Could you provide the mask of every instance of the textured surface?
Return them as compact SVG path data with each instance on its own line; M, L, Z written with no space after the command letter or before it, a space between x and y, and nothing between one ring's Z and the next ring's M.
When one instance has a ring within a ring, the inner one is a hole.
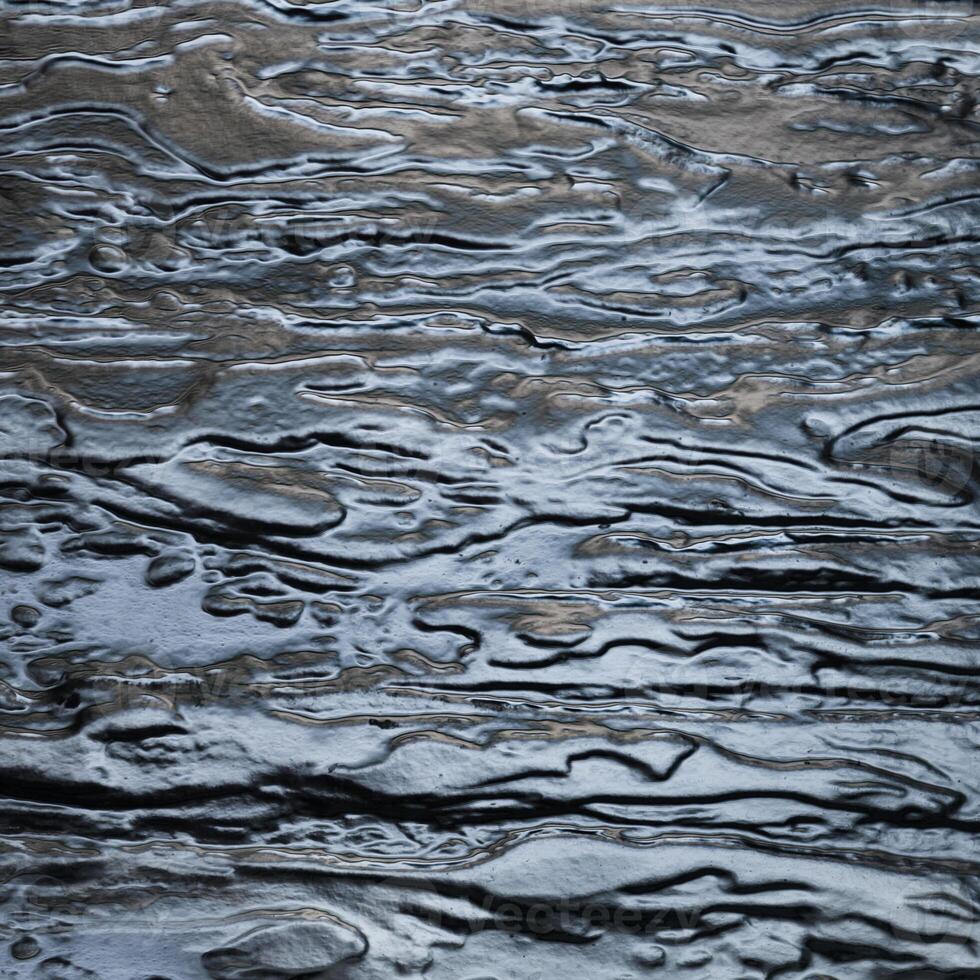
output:
M696 9L600 0L73 3L0 4L0 450L1 456L0 976L70 980L327 977L447 980L624 980L653 974L727 979L979 977L978 538L974 452L980 427L977 257L980 22L969 2L718 3Z

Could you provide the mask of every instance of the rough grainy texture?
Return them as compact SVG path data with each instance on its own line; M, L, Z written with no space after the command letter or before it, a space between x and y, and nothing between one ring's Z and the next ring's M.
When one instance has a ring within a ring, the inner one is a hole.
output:
M978 978L980 541L974 456L980 425L977 246L980 191L980 20L970 3L838 0L665 6L621 0L169 0L8 1L0 5L0 468L0 640L0 976L61 980L334 977L356 980L625 980L649 975L727 979Z

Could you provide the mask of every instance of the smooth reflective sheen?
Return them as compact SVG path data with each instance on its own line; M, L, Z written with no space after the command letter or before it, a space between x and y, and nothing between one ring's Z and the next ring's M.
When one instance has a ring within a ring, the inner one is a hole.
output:
M714 980L953 980L980 977L980 717L978 220L980 216L980 14L969 1L841 0L654 5L623 0L136 0L10 0L0 6L0 572L0 976L49 980L276 980L293 976L371 980L623 980L652 976Z

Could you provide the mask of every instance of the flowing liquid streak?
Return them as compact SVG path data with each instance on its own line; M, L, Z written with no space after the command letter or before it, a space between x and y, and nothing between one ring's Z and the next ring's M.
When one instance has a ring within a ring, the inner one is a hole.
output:
M0 7L0 345L0 569L0 839L2 975L46 980L325 977L445 980L676 977L838 979L980 977L978 478L979 15L966 0L655 6L582 0L377 1L193 0L163 5L52 2Z

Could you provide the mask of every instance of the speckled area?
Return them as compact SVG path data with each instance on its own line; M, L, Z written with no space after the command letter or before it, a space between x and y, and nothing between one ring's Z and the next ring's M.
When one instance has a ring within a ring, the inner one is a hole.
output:
M636 980L648 976L713 980L963 980L980 977L980 523L975 459L979 429L980 12L973 3L890 0L655 5L618 0L6 1L0 15L0 977L48 980Z

